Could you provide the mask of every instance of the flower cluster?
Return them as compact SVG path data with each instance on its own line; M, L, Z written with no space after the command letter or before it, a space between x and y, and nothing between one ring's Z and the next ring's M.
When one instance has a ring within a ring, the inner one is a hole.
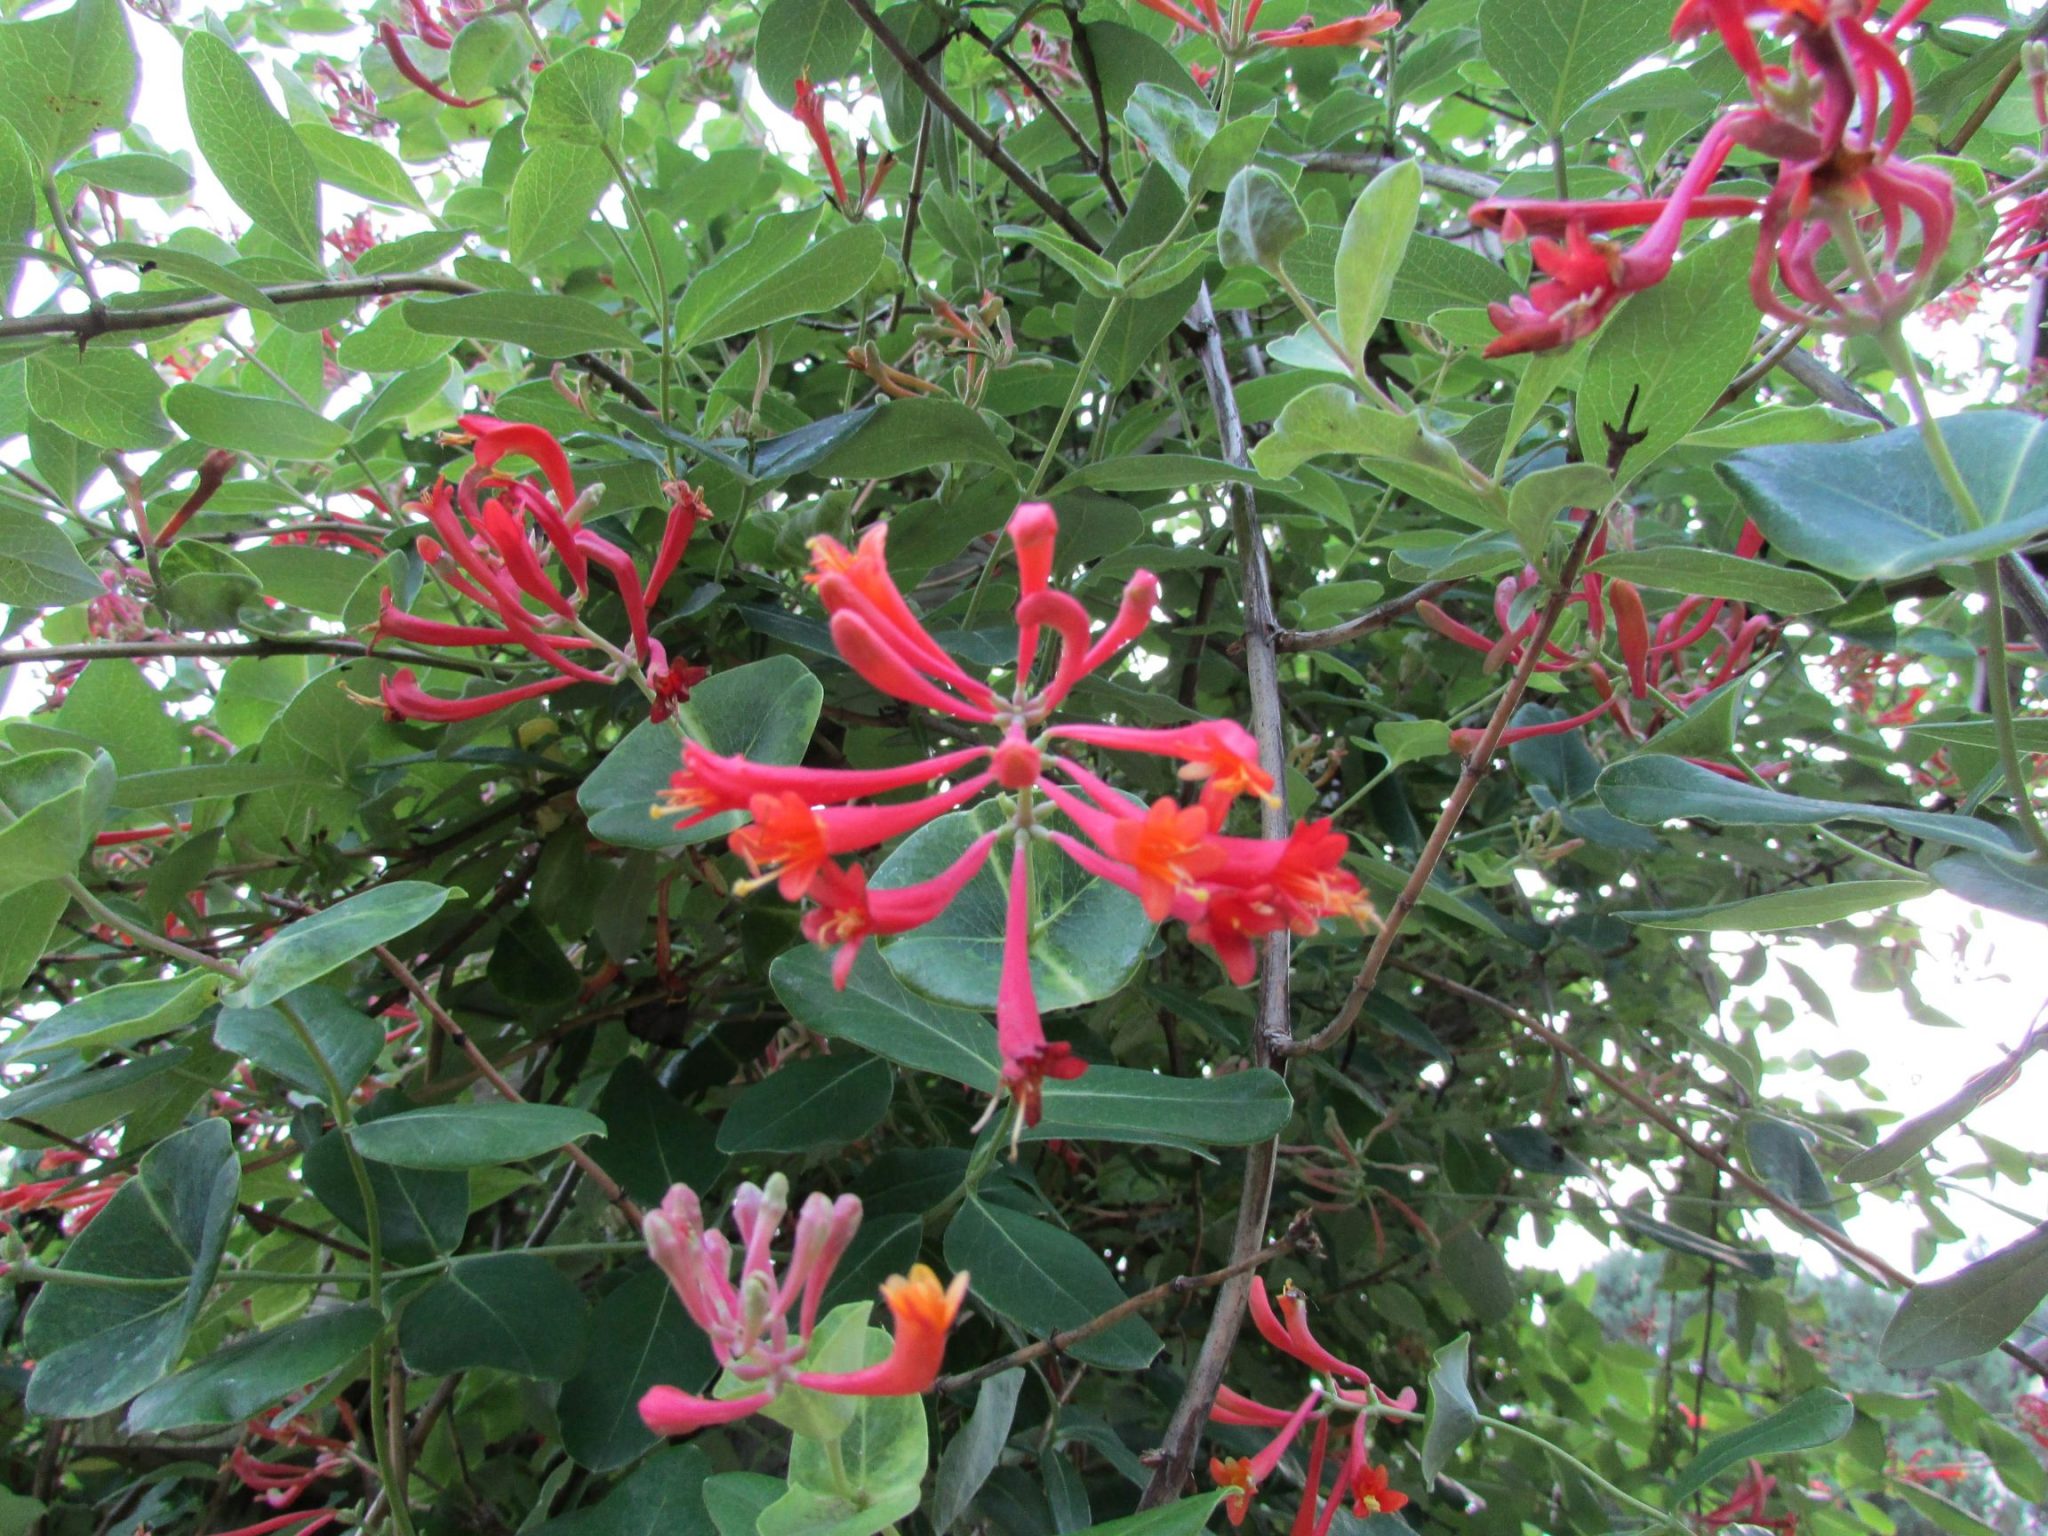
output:
M1588 571L1565 605L1585 608L1586 652L1570 652L1555 640L1547 640L1533 670L1549 674L1584 672L1599 701L1583 712L1546 723L1512 727L1502 733L1500 744L1572 731L1610 715L1630 737L1639 739L1661 723L1657 717L1639 725L1630 704L1655 697L1682 711L1742 673L1779 621L1733 600L1689 596L1651 622L1638 589L1630 582ZM1492 638L1427 601L1416 604L1417 617L1434 632L1462 646L1484 653L1486 671L1522 663L1541 618L1534 610L1515 621L1517 601L1540 583L1539 572L1527 566L1497 583L1492 610L1499 633ZM1619 688L1597 656L1610 619L1627 686ZM1764 535L1754 522L1745 519L1734 553L1753 559L1763 550ZM1461 753L1473 751L1485 733L1477 727L1452 731L1452 747ZM1588 548L1589 558L1597 560L1606 550L1609 530L1601 528ZM1687 676L1687 654L1704 645L1705 656ZM1720 773L1727 766L1704 761L1700 764Z
M1532 236L1532 257L1546 280L1489 313L1500 335L1486 350L1490 357L1566 346L1597 329L1623 298L1661 282L1672 268L1685 224L1693 220L1759 216L1761 233L1750 279L1751 299L1764 314L1792 323L1852 332L1874 331L1908 310L1928 284L1949 242L1955 219L1953 186L1942 171L1895 157L1914 110L1913 83L1895 48L1898 32L1926 3L1910 0L1880 29L1875 24L1876 0L1682 0L1672 30L1678 39L1718 31L1749 84L1754 104L1732 109L1711 128L1668 197L1609 202L1503 199L1476 204L1473 219L1512 238ZM1766 199L1713 195L1707 190L1737 146L1771 156L1780 162L1775 185ZM1792 67L1765 63L1750 27L1758 19L1790 36ZM1853 283L1845 288L1823 274L1820 258L1829 246ZM1909 270L1898 270L1910 218L1918 224L1918 253ZM1865 253L1863 228L1873 220L1881 237L1880 260L1873 266ZM1647 225L1625 249L1602 236Z
M1241 986L1256 970L1255 940L1286 927L1308 934L1326 917L1371 915L1357 880L1341 867L1348 841L1326 820L1298 824L1284 840L1225 835L1226 817L1239 796L1273 801L1274 781L1248 731L1224 719L1158 729L1091 723L1049 724L1077 684L1119 655L1147 626L1160 588L1147 570L1130 577L1115 616L1098 636L1079 601L1050 586L1058 519L1048 504L1020 505L1006 527L1020 572L1017 663L1006 696L963 670L916 617L888 572L883 525L869 529L854 552L827 536L812 541L814 588L828 613L833 644L851 669L875 689L962 725L989 728L998 739L881 770L765 766L691 744L654 814L682 814L685 825L732 810L752 817L729 841L753 874L742 890L774 882L785 899L813 903L802 924L813 943L838 949L834 979L843 987L865 939L907 932L938 917L995 852L1008 852L1007 926L996 1011L1003 1080L1028 1125L1038 1122L1043 1080L1077 1078L1086 1064L1045 1037L1030 975L1032 850L1056 850L1089 872L1136 895L1153 921L1176 917ZM950 868L921 883L885 889L870 887L864 869L834 862L908 833L994 788L1009 794L1004 823L974 841ZM1178 759L1180 777L1201 788L1194 805L1167 796L1140 807L1061 749L1067 745ZM949 786L909 802L857 806L851 802L945 779ZM1052 674L1034 686L1042 637L1055 641ZM1080 832L1079 838L1045 823L1042 796Z
M845 1372L804 1371L823 1293L859 1227L863 1209L857 1197L810 1194L798 1214L787 1261L778 1269L771 1250L788 1212L789 1186L777 1173L762 1186L743 1183L733 1196L729 1215L740 1242L739 1274L734 1282L732 1244L714 1227L706 1227L698 1197L687 1185L675 1185L642 1225L651 1256L669 1278L690 1320L703 1332L727 1378L753 1389L727 1398L697 1396L670 1386L654 1386L640 1399L639 1414L654 1434L679 1435L744 1418L768 1407L788 1385L843 1397L899 1396L923 1393L936 1381L949 1331L966 1292L968 1277L963 1271L943 1288L929 1267L914 1265L908 1277L892 1276L880 1289L895 1322L892 1352L877 1364Z
M558 674L502 691L449 700L425 693L410 668L380 682L382 704L389 719L449 722L473 719L581 681L607 685L631 676L648 695L654 720L665 719L706 674L703 668L672 661L650 630L650 615L707 510L694 489L677 481L665 487L671 503L657 552L644 577L627 551L583 525L602 493L601 484L578 491L563 447L552 434L539 427L470 414L459 421L474 440L474 466L454 485L439 479L423 502L414 503L435 531L416 546L427 565L448 587L490 614L496 624L464 624L419 617L397 608L385 588L374 638L435 647L519 647ZM619 650L584 624L581 615L594 571L608 576L626 610L631 651ZM512 455L527 459L540 468L543 484L498 473L495 466ZM567 653L595 649L608 657L609 671L586 665ZM567 591L542 563L551 555L567 578Z
M1376 50L1378 36L1400 24L1402 18L1398 6L1384 3L1363 14L1320 25L1305 13L1287 28L1258 30L1254 27L1264 0L1249 0L1242 20L1234 28L1221 12L1215 0L1193 0L1199 16L1172 0L1140 0L1141 4L1172 21L1187 32L1210 37L1227 55L1242 56L1256 47L1348 47Z
M1319 1378L1293 1410L1265 1405L1226 1386L1219 1388L1210 1422L1274 1430L1267 1445L1252 1457L1214 1457L1210 1463L1211 1478L1226 1491L1226 1508L1233 1527L1242 1524L1253 1498L1312 1418L1315 1423L1301 1503L1292 1525L1291 1536L1325 1536L1347 1498L1356 1518L1396 1513L1410 1502L1407 1494L1392 1489L1386 1469L1370 1462L1368 1443L1373 1422L1389 1410L1404 1417L1413 1411L1418 1397L1412 1387L1393 1398L1376 1388L1365 1371L1333 1355L1309 1330L1306 1298L1289 1286L1270 1299L1262 1278L1253 1277L1248 1311L1258 1332L1270 1346L1314 1371ZM1326 1500L1321 1484L1329 1452L1333 1418L1339 1413L1351 1414L1346 1446Z
M1700 1517L1699 1529L1710 1532L1732 1527L1777 1532L1781 1536L1794 1536L1799 1522L1796 1513L1767 1518L1765 1511L1777 1485L1776 1477L1765 1473L1760 1463L1752 1459L1748 1462L1745 1474L1732 1497L1724 1504Z
M0 1232L11 1230L12 1222L29 1212L61 1212L61 1229L66 1238L78 1235L103 1210L129 1176L124 1172L95 1175L70 1175L29 1182L0 1191ZM97 1159L97 1155L70 1148L51 1148L42 1155L40 1170L47 1173Z

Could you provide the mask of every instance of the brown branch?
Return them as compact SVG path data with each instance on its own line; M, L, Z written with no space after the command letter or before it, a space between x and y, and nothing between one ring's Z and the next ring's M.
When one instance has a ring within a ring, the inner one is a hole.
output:
M1980 101L1958 131L1952 143L1937 148L1940 154L1951 155L1959 153L1975 135L2019 76L2023 66L2023 54L2017 52L1995 78ZM2048 13L2036 19L2027 29L2026 38L2031 40L2048 36Z
M1710 1144L1689 1132L1669 1109L1635 1089L1562 1034L1508 1002L1405 960L1392 960L1393 967L1442 992L1497 1013L1556 1050L1703 1161L1783 1219L1899 1290L1910 1291L1917 1287L1913 1279L1800 1206L1781 1197ZM2027 1351L2007 1341L2000 1350L2048 1381L2048 1365L2034 1359Z
M1406 921L1417 906L1479 784L1488 776L1501 737L1522 700L1548 640L1577 584L1580 568L1606 514L1588 517L1572 547L1519 665L1495 708L1479 744L1463 762L1459 778L1408 879L1387 914L1341 1008L1327 1026L1305 1039L1281 1042L1278 1053L1283 1057L1327 1050L1343 1038L1355 1024Z
M1398 597L1390 599L1339 625L1311 631L1282 630L1275 637L1275 648L1283 654L1323 650L1341 646L1391 626L1422 602L1435 600L1456 585L1455 581L1444 580L1425 583Z
M925 97L949 119L974 148L1073 239L1099 255L1101 244L1071 210L1008 154L999 141L958 104L912 50L882 20L867 0L844 0L848 7L897 63Z
M480 1074L510 1103L524 1103L523 1097L411 971L387 946L377 945L374 952L390 974L399 982L467 1057ZM572 1143L564 1146L563 1152L629 1221L636 1232L642 1224L644 1213L586 1151Z
M223 658L302 655L332 655L353 658L370 657L479 674L484 668L458 657L391 649L375 651L364 642L341 636L303 636L299 637L265 637L248 641L206 641L190 640L94 642L15 650L0 649L0 671L19 665L46 665L109 658L144 660L162 658Z
M1109 123L1099 65L1085 27L1079 20L1078 7L1069 6L1067 13L1074 61L1090 94L1091 109L1095 117L1097 132L1096 158L1099 177L1103 183L1114 209L1120 217L1128 213L1128 203L1115 179Z
M1057 1332L968 1371L938 1378L931 1390L936 1393L949 1393L963 1389L1012 1367L1023 1365L1051 1354L1065 1353L1070 1347L1100 1333L1161 1300L1218 1287L1301 1247L1307 1212L1298 1217L1285 1236L1248 1257L1200 1275L1180 1275L1133 1296L1073 1328Z
M1198 1441L1207 1422L1242 1321L1249 1292L1249 1261L1264 1248L1277 1160L1278 1134L1248 1150L1228 1265L1238 1270L1221 1284L1206 1333L1162 1441L1151 1480L1141 1496L1140 1509L1152 1508L1178 1496L1189 1478ZM1240 482L1228 487L1233 534L1240 560L1246 669L1250 694L1250 720L1264 769L1282 783L1286 768L1283 713L1275 641L1280 628L1274 612L1267 555L1251 486ZM1238 467L1249 467L1248 443L1214 307L1204 281L1188 319L1200 337L1198 357L1217 423L1222 457ZM1250 1055L1254 1067L1274 1065L1276 1044L1291 1038L1291 936L1284 926L1263 939ZM1285 804L1277 799L1261 808L1261 835L1285 839L1289 829Z
M79 313L50 313L0 319L0 340L38 336L68 336L82 345L98 336L170 329L230 314L247 307L238 299L216 296L129 309L110 309L97 305ZM436 293L460 296L485 291L466 281L437 273L382 275L272 286L261 290L271 305L286 305L340 299L367 299L413 293ZM580 354L571 360L642 410L656 411L657 403L615 368L594 355Z

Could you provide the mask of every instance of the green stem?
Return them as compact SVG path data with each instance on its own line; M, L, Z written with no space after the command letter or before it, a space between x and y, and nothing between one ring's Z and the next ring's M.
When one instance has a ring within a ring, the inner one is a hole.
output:
M244 980L244 973L234 964L186 947L137 925L98 899L75 876L65 876L60 882L75 902L97 921L128 934L139 947L150 950L181 963L208 970L237 982Z
M363 1234L368 1252L368 1268L364 1278L370 1305L382 1314L383 1272L381 1217L370 1172L352 1139L353 1114L350 1098L302 1017L286 998L273 1005L291 1027L301 1047L317 1067L351 1173L363 1207ZM368 1429L390 1519L401 1536L414 1536L405 1481L398 1469L386 1404L389 1389L387 1328L381 1327L371 1345L368 1388L369 1400Z
M1657 1525L1684 1532L1688 1529L1678 1518L1628 1494L1593 1470L1583 1462L1544 1437L1513 1422L1481 1414L1478 1420L1481 1424L1537 1446L1553 1459L1569 1467L1610 1497L1647 1518Z

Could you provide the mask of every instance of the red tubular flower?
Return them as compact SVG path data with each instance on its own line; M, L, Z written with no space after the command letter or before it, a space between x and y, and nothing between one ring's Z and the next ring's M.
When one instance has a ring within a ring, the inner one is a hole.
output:
M928 880L901 887L870 888L865 870L857 865L842 870L828 864L817 873L810 892L817 904L801 920L805 937L821 947L837 947L833 963L834 985L843 990L865 939L910 931L937 918L981 868L1002 832L1000 828L976 840L946 871Z
M656 1385L643 1394L637 1405L640 1417L650 1432L663 1437L684 1436L703 1428L734 1422L750 1416L774 1401L776 1393L768 1391L727 1399L715 1399L692 1395L670 1386Z
M1289 28L1254 32L1253 41L1274 47L1309 47L1344 46L1375 50L1379 49L1378 36L1400 24L1402 17L1398 6L1382 5L1365 14L1321 25L1305 14Z
M1045 1040L1030 970L1031 885L1028 841L1018 836L1012 862L1006 911L1006 934L996 1010L997 1035L1004 1083L1019 1105L1024 1127L1036 1126L1041 1118L1044 1079L1071 1080L1085 1073L1086 1063L1073 1058L1068 1044Z
M1241 1525L1249 1510L1251 1498L1277 1467L1322 1397L1321 1388L1312 1388L1298 1407L1286 1420L1270 1442L1252 1458L1211 1459L1211 1476L1226 1492L1225 1507L1233 1526Z
M1630 681L1632 694L1638 699L1647 697L1649 686L1650 634L1646 613L1639 593L1633 583L1616 578L1608 584L1607 595L1615 616L1616 636Z
M455 723L475 719L513 705L538 698L569 685L577 679L569 677L549 678L497 692L451 700L428 694L420 687L413 669L404 668L379 682L380 699L388 721L420 721L432 723Z
M189 519L206 505L226 480L237 461L237 455L228 450L212 449L204 455L191 488L185 500L165 523L152 542L160 548L169 544Z
M1204 895L1197 883L1224 863L1226 855L1213 842L1209 815L1199 807L1183 808L1170 798L1156 800L1142 819L1116 820L1111 826L1111 855L1137 873L1139 897L1148 917L1155 923L1165 920L1176 898L1184 894L1198 901Z
M488 98L466 99L455 96L425 73L410 57L395 26L388 21L378 25L378 34L393 64L403 78L437 100L449 106L464 109L480 106Z
M754 763L741 756L724 756L692 741L683 746L683 767L673 778L655 815L687 813L681 827L725 811L745 809L755 793L796 794L812 805L841 804L942 778L990 756L987 748L975 747L889 768L868 770L791 767Z
M938 1377L948 1333L965 1297L969 1277L965 1271L956 1274L948 1285L941 1286L934 1271L922 1264L915 1264L907 1276L893 1276L881 1286L883 1298L894 1319L894 1342L890 1355L873 1366L846 1373L801 1373L795 1380L808 1389L846 1396L900 1396L927 1392Z
M834 190L835 199L842 211L851 212L853 207L824 118L824 101L812 85L806 71L796 81L793 114L807 131L823 162Z

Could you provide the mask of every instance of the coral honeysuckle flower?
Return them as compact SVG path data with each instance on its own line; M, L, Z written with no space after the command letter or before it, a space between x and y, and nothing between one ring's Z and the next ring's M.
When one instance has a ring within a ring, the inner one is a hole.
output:
M1321 25L1305 15L1289 28L1259 31L1252 34L1253 41L1272 47L1304 47L1347 46L1373 50L1381 47L1376 38L1400 24L1402 17L1397 6L1383 5L1368 13Z
M1926 290L1952 237L1955 221L1953 184L1942 171L1894 158L1915 110L1912 77L1896 49L1896 36L1926 2L1909 0L1882 29L1874 29L1876 0L1683 0L1673 22L1675 38L1718 32L1746 77L1756 105L1731 109L1706 135L1668 198L1594 202L1494 200L1474 206L1473 218L1512 237L1532 232L1532 256L1545 281L1488 313L1501 336L1486 349L1489 357L1566 346L1597 329L1623 298L1664 280L1687 221L1758 215L1761 228L1749 280L1752 300L1762 312L1787 322L1859 334L1895 322ZM1775 189L1762 203L1710 194L1707 189L1738 145L1779 160ZM1866 224L1882 233L1881 259L1866 283L1845 288L1823 272L1819 256L1844 237L1862 241ZM1790 34L1792 67L1764 63L1751 29L1754 22ZM1649 226L1635 244L1623 249L1594 235L1640 223ZM1909 218L1919 227L1919 252L1910 269L1898 270Z
M1340 1506L1348 1497L1354 1516L1396 1512L1409 1502L1407 1496L1389 1488L1386 1471L1369 1463L1370 1428L1383 1414L1412 1415L1418 1397L1411 1387L1392 1397L1377 1389L1365 1371L1336 1357L1316 1340L1308 1328L1306 1299L1288 1285L1274 1302L1261 1277L1253 1277L1248 1309L1255 1328L1268 1344L1323 1377L1294 1412L1261 1403L1225 1386L1219 1387L1210 1417L1213 1423L1274 1429L1275 1437L1257 1457L1211 1460L1211 1477L1226 1490L1226 1506L1233 1524L1241 1524L1253 1493L1276 1466L1311 1413L1317 1420L1301 1502L1292 1523L1290 1536L1327 1536ZM1333 1416L1351 1414L1346 1450L1326 1500L1322 1483Z
M1273 801L1274 777L1249 733L1231 721L1210 720L1164 729L1051 720L1081 682L1119 656L1146 628L1159 594L1157 578L1142 570L1129 578L1114 614L1098 633L1081 603L1052 586L1059 520L1049 504L1020 505L1007 527L1018 565L1018 656L999 686L970 675L926 628L888 573L885 524L869 527L852 550L829 536L813 540L810 582L829 615L835 647L858 675L885 695L931 711L951 734L984 726L993 739L885 770L768 766L690 745L654 815L681 814L685 825L725 812L747 810L754 823L730 835L729 846L750 868L742 891L773 882L787 899L811 901L802 929L813 943L833 950L834 983L844 988L865 939L909 931L938 917L995 855L1008 852L1005 943L995 1007L1002 1084L1019 1109L1019 1129L1039 1122L1045 1080L1072 1080L1087 1068L1067 1043L1047 1041L1032 979L1031 859L1059 854L1138 896L1153 921L1175 918L1215 951L1234 982L1248 983L1257 960L1253 940L1290 925L1306 933L1325 917L1370 914L1357 880L1339 867L1348 844L1321 822L1273 840L1228 836L1224 825L1240 796ZM882 889L836 859L908 833L993 788L1006 792L1002 825L980 837L942 874L912 886ZM1047 750L1056 743L1178 759L1180 776L1202 787L1194 806L1166 799L1140 808L1081 764ZM944 786L918 799L869 807L852 801L934 782ZM1040 800L1049 800L1081 829L1081 839L1044 823ZM1052 665L1046 677L1040 653L1050 647Z
M415 505L434 532L418 540L417 551L448 588L480 609L494 622L479 624L424 618L399 609L386 588L373 638L441 648L486 646L522 649L560 675L505 690L450 701L424 693L410 669L380 684L381 700L390 719L444 722L474 719L580 681L609 686L629 677L648 697L651 719L665 720L707 673L671 656L651 632L652 613L707 511L695 489L676 481L662 487L670 501L660 542L644 576L630 554L583 524L603 493L600 485L579 491L566 453L556 436L539 427L473 414L458 419L476 461L454 486L442 479ZM630 640L623 649L590 631L582 621L595 570L610 579L625 611ZM543 484L509 477L499 468L506 459L523 459L539 469ZM587 665L566 653L593 650L605 653L608 669ZM548 574L548 561L558 563L567 585Z
M1214 1458L1210 1465L1211 1475L1218 1486L1226 1490L1225 1508L1233 1526L1241 1525L1249 1511L1251 1500L1277 1467L1322 1398L1322 1388L1313 1386L1297 1408L1284 1419L1267 1445L1251 1458Z
M797 1217L788 1260L779 1272L770 1251L788 1214L789 1183L778 1173L761 1185L742 1184L731 1200L730 1219L740 1239L740 1274L732 1277L733 1246L717 1229L706 1227L697 1195L687 1185L676 1185L642 1223L651 1256L669 1279L686 1314L706 1338L727 1376L756 1390L725 1398L698 1396L670 1386L654 1386L639 1400L641 1419L657 1435L679 1435L744 1418L768 1406L790 1385L845 1396L911 1395L928 1390L940 1371L946 1338L967 1290L965 1271L943 1288L930 1268L915 1264L908 1276L892 1276L880 1289L895 1322L892 1353L874 1366L846 1372L803 1371L823 1294L860 1225L862 1208L858 1197L809 1195Z

